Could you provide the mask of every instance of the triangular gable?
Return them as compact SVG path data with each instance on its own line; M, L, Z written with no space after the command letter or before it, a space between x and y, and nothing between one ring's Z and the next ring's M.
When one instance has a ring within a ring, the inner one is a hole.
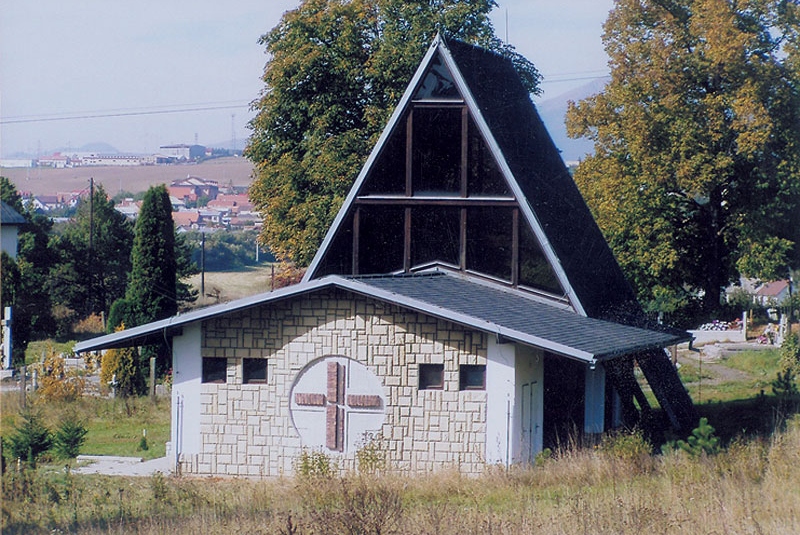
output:
M353 187L306 275L307 280L330 274L397 273L415 271L432 264L441 264L568 301L578 312L584 312L543 230L510 169L445 41L437 37L427 53Z

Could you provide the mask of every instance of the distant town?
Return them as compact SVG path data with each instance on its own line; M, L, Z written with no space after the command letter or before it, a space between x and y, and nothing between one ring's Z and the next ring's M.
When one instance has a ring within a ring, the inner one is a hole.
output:
M222 184L218 180L196 175L202 166L192 165L188 174L183 178L166 181L172 204L176 228L180 233L195 230L207 232L217 230L258 229L261 224L261 219L249 199L246 185L234 185L233 181ZM48 170L90 168L138 168L142 166L177 167L183 164L198 164L213 161L226 162L223 158L240 155L240 151L235 153L227 149L213 149L200 145L177 144L160 146L158 154L146 155L103 154L85 152L57 153L37 159L0 160L0 167L7 170L34 169ZM19 182L20 194L24 204L56 221L69 219L74 213L80 201L89 195L88 183L77 189L66 191L61 187L45 192L25 191L25 182ZM134 220L139 212L143 192L135 188L133 192L123 191L121 186L120 191L107 193L115 199L115 209Z
M16 158L0 159L0 167L7 168L31 168L38 167L59 169L77 167L106 166L132 166L168 164L198 162L206 159L236 155L236 153L228 149L218 149L196 144L176 144L159 146L159 153L146 155L136 154L112 154L96 152L80 151L55 152L47 156L36 158Z

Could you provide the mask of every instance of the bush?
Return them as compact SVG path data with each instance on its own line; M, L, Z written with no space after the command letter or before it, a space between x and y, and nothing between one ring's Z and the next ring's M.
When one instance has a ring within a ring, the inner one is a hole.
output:
M74 371L70 372L66 371L64 358L51 347L49 347L43 363L38 366L39 380L38 401L45 402L70 402L80 398L83 393L86 381Z
M707 418L702 417L697 428L694 429L686 441L678 440L677 443L678 448L686 452L693 457L698 457L702 455L716 455L720 450L720 441L718 437L714 436L715 428L709 424Z
M53 438L53 443L54 451L59 458L64 459L72 459L78 456L81 448L86 439L87 430L84 424L74 415L69 415L63 419Z
M50 450L53 444L53 439L50 430L43 424L41 414L31 410L27 410L22 413L22 424L8 437L7 442L11 455L13 459L20 459L28 463L31 468L35 468L38 460L42 455Z

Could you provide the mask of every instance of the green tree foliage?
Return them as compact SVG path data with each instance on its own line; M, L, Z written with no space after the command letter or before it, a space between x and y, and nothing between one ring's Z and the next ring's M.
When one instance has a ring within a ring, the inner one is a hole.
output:
M133 240L133 227L130 221L114 208L114 203L108 199L103 187L99 186L94 190L92 203L87 199L81 200L74 218L54 239L55 249L59 254L59 261L51 270L50 287L54 302L76 311L81 318L94 313L108 313L113 302L125 295L128 276L131 270L131 257L126 252L131 251Z
M258 235L253 229L243 231L221 231L205 234L205 245L204 262L206 271L222 271L256 265L255 256L255 246ZM202 237L200 232L189 232L184 235L191 245L192 251L191 259L195 265L200 266L201 262ZM259 262L268 262L275 260L269 253L262 251L259 258Z
M574 176L618 259L644 303L652 303L658 291L675 303L685 302L686 296L702 295L706 312L719 308L721 289L740 274L768 279L785 277L788 267L798 265L800 257L800 46L800 6L795 2L764 0L737 2L729 0L618 0L606 23L603 40L611 61L611 79L601 93L570 106L567 117L568 132L574 137L588 137L595 142L595 154L581 163Z
M131 256L132 268L126 296L133 310L133 317L126 319L126 324L130 327L172 316L177 312L177 267L175 249L175 232L172 217L172 207L166 187L161 185L150 188L146 194L136 222Z
M6 255L2 260L2 289L3 306L13 306L12 334L14 343L12 359L15 366L24 363L24 353L29 341L37 336L47 336L55 333L56 324L52 312L52 302L48 287L48 279L50 268L54 265L56 257L51 247L49 234L52 228L52 222L46 217L29 210L24 209L15 187L6 177L0 177L0 195L3 201L13 207L26 219L26 223L20 226L18 237L18 251L16 262Z
M700 419L698 427L694 429L686 441L678 440L677 443L678 448L686 452L694 457L698 457L702 455L716 455L720 450L720 439L714 435L716 429L709 424L707 418L703 417Z
M53 436L53 446L54 452L60 459L72 459L78 456L81 448L85 441L88 431L82 421L73 414L68 414L60 423Z
M53 438L51 432L45 425L41 416L38 412L31 410L26 410L22 415L22 422L7 439L7 443L13 459L20 459L27 462L31 468L35 468L38 460L43 454L50 450L53 444Z
M509 55L530 90L534 93L540 76L531 63L495 37L488 15L496 3L492 0L414 0L303 0L298 8L285 13L278 25L260 39L269 56L263 76L265 86L261 98L254 103L257 114L250 124L252 136L244 154L256 164L257 176L250 190L250 197L265 219L261 239L278 258L304 266L310 262L359 171L433 37L438 32Z

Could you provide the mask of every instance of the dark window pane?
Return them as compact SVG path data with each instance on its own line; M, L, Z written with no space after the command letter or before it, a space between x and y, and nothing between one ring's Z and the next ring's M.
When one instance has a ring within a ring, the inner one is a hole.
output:
M417 266L436 261L458 266L459 262L460 220L460 209L436 206L416 207L412 209L412 266Z
M267 359L261 358L243 358L243 383L267 383Z
M404 236L404 211L403 207L381 206L361 207L359 231L359 274L382 274L389 273L403 269Z
M511 208L487 207L485 208L469 208L467 218L467 269L509 281L511 280L512 241L513 220Z
M353 273L352 264L352 248L353 240L352 225L353 218L352 213L344 218L320 263L318 268L316 277L320 277L331 274L350 275Z
M430 389L443 389L443 364L419 364L419 390Z
M433 60L429 69L423 77L421 82L414 96L414 100L435 99L459 99L461 98L450 72L445 65L440 55L437 55Z
M425 107L418 107L413 110L413 157L412 180L414 195L447 195L451 196L460 194L461 124L462 107L437 108Z
M520 217L520 248L519 257L520 261L519 284L559 295L564 293L556 276L545 256L534 233Z
M406 130L406 118L404 115L398 122L374 163L358 195L381 195L392 194L396 195L405 193Z
M507 185L506 181L497 165L494 157L486 145L474 121L470 117L468 135L468 196L510 196L511 192Z
M226 383L227 377L227 358L216 358L208 357L202 359L202 383Z
M486 386L486 365L461 365L459 372L460 382L460 390L485 390Z

